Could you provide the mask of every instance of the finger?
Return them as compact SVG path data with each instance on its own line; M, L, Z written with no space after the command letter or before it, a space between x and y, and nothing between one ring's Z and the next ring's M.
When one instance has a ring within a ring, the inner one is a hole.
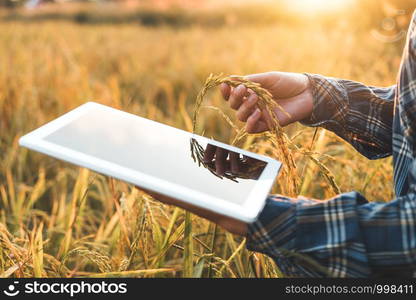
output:
M285 126L292 123L303 119L309 117L311 112L313 108L313 102L306 99L301 95L296 96L279 100L279 104L281 108L275 108L275 114L281 126Z
M262 113L258 108L248 117L246 125L246 131L249 133L257 133L262 132L267 130L268 128L267 124L263 121L261 121Z
M206 163L213 162L211 161L215 158L214 157L216 150L217 147L211 144L208 144L205 150L203 158L203 162Z
M240 85L233 89L231 92L229 99L230 106L231 108L236 110L239 108L243 101L243 99L246 94L247 90L245 86L241 84Z
M230 156L231 172L234 173L234 174L239 172L239 154L235 152L230 152Z
M256 83L259 83L262 87L267 89L271 87L269 86L274 83L275 80L278 80L276 73L277 72L265 72L267 73L263 73L251 74L244 77L246 79Z
M231 86L226 83L222 83L220 86L220 90L223 96L223 97L226 101L228 100L233 89ZM239 81L242 76L234 75L230 75L229 78L233 81Z
M223 97L226 101L229 99L231 91L231 87L227 84L226 83L222 83L220 86L220 90Z
M216 171L218 175L223 176L225 172L226 158L228 154L228 151L222 148L218 147L217 148L215 154L215 163Z
M254 111L258 100L258 96L255 94L251 94L247 99L240 107L237 112L236 115L239 120L243 122L246 122L248 118Z

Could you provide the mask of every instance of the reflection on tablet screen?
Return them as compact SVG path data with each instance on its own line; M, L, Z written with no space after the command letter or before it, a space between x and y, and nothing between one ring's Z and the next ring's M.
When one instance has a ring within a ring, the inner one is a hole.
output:
M220 178L225 178L238 183L238 178L245 179L258 179L265 167L266 163L257 159L242 155L242 154L219 147L209 143L204 149L195 138L191 138L190 141L192 158L198 165L206 168L214 175Z
M207 140L183 131L174 130L170 127L131 115L118 113L111 110L99 109L92 109L44 138L48 142L104 160L123 167L203 193L238 204L243 204L255 186L257 180L266 166L266 162L232 152L224 153L213 145L207 144Z

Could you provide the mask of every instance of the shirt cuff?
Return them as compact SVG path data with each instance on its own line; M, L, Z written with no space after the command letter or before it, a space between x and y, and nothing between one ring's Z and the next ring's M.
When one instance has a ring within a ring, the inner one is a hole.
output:
M345 127L348 109L348 97L346 88L337 79L316 74L303 73L308 77L312 89L313 105L313 109L310 117L299 122L306 126L315 127L319 126L335 132L343 131Z
M295 246L296 229L296 205L293 199L275 195L270 195L267 199L264 208L255 222L248 225L248 230L246 238L247 244L247 249L253 251L258 252L277 258L285 254L285 250L294 250Z

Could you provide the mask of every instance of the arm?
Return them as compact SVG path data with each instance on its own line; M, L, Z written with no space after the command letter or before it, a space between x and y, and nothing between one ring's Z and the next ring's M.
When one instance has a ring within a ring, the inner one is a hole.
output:
M260 84L270 92L278 103L289 113L289 117L277 108L274 113L282 126L298 121L307 126L321 126L333 132L351 144L361 153L371 159L381 158L391 154L392 126L395 90L395 86L384 88L371 87L354 81L331 78L318 75L281 72L268 72L246 76L247 79ZM267 125L268 112L259 112L256 108L258 97L241 85L235 89L223 84L221 90L224 98L228 101L231 108L236 110L236 116L241 121L246 122L246 130L251 133L261 132L269 129Z

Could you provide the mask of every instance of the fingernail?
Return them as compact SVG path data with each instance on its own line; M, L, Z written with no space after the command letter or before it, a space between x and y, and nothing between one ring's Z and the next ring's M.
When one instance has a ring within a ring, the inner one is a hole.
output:
M262 111L258 108L257 108L254 113L253 116L256 117L256 118L260 116L261 112Z

